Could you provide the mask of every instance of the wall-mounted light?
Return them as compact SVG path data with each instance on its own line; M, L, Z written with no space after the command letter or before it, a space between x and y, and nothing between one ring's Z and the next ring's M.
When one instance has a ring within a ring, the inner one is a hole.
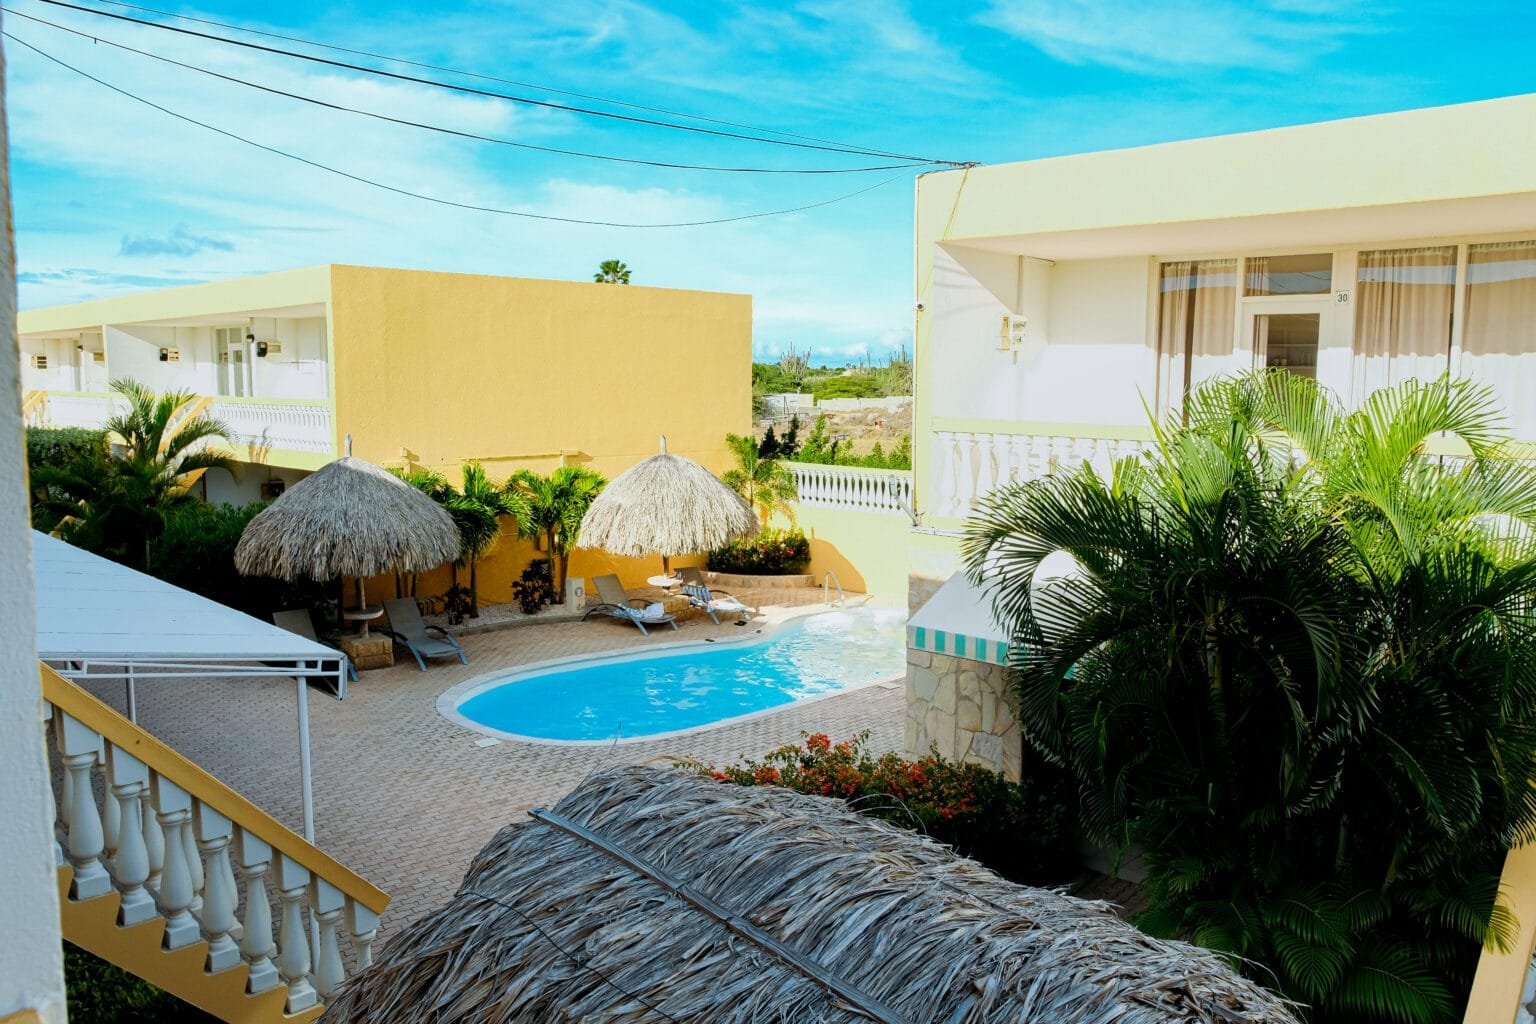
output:
M255 343L255 353L258 358L263 358L267 357L269 350L268 343L263 341ZM250 335L247 340L251 340Z
M161 362L169 362L169 349L162 347L159 351L158 357Z

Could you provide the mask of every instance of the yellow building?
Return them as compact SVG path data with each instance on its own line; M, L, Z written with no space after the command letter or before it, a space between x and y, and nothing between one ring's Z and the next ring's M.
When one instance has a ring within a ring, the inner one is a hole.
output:
M226 423L242 472L210 471L202 484L209 501L238 503L274 496L298 478L341 454L348 435L356 455L384 465L426 467L456 478L462 462L477 459L496 482L522 467L545 472L559 465L584 464L611 477L657 449L659 435L666 434L669 448L718 471L727 467L724 433L748 430L750 413L751 296L696 291L337 265L322 266L24 312L19 317L25 414L31 425L99 427L113 412L108 381L130 377L157 391L183 389L208 399L206 411ZM508 601L508 585L533 551L507 543L479 574L482 600ZM572 572L619 571L634 583L648 568L582 555Z

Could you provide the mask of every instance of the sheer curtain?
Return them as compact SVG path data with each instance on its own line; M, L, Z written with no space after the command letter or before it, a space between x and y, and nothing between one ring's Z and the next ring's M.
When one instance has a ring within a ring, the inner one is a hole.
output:
M1507 411L1509 428L1522 440L1536 440L1536 405L1529 397L1536 393L1536 240L1470 245L1468 253L1467 305L1459 373L1490 386Z
M1166 412L1178 407L1187 391L1206 379L1237 369L1234 353L1235 319L1237 295L1237 261L1233 259L1172 262L1161 264L1159 286L1158 377L1158 408Z
M1448 371L1452 314L1455 286L1456 246L1443 246L1360 252L1355 299L1356 313L1351 379L1352 396L1358 402L1378 388L1392 385L1408 378L1435 379Z

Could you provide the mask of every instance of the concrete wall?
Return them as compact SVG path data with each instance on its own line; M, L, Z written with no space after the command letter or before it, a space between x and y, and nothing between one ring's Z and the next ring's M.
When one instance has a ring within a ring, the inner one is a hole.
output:
M282 350L264 357L251 356L252 396L258 398L299 399L325 399L329 397L327 366L327 323L323 317L295 318L256 317L250 330L259 342L277 340Z
M1017 718L1017 700L1003 666L909 649L907 679L906 751L909 756L921 756L932 748L947 759L978 764L1000 772L1013 782L1020 780L1022 764L1022 740Z
M870 593L878 604L898 607L906 605L908 565L907 551L910 520L905 516L838 508L800 505L797 510L798 525L811 541L811 561L806 571L820 583L827 572L834 572L846 593ZM776 520L775 525L788 525L783 520Z
M399 464L404 459L455 474L463 460L478 459L495 480L522 466L547 472L565 460L590 466L611 477L658 450L658 435L666 434L670 449L720 472L730 463L723 435L750 429L751 300L749 296L626 286L334 266L332 307L338 434L352 433L355 454L383 464Z
M206 472L202 479L203 495L209 503L242 505L261 500L261 484L269 479L282 479L289 488L309 474L305 471L274 466L240 463L238 476L221 469L213 469Z
M0 780L4 793L0 827L0 960L0 1017L63 1024L65 1018L61 934L54 857L53 823L49 814L48 775L42 739L42 704L36 656L35 605L20 403L19 349L16 342L15 269L5 126L0 118L0 325L5 341L0 347L0 571L7 583L0 591Z

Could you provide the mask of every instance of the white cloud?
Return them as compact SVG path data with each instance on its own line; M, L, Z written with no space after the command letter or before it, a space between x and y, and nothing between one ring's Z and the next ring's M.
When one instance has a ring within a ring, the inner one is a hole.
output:
M1171 0L1153 5L1128 0L1056 0L1050 4L1030 0L995 0L978 19L1030 44L1050 56L1069 64L1100 65L1135 72L1166 74L1195 69L1243 68L1255 71L1288 72L1307 65L1341 44L1343 38L1366 30L1364 23L1347 15L1343 6L1281 0L1241 3L1234 0Z

